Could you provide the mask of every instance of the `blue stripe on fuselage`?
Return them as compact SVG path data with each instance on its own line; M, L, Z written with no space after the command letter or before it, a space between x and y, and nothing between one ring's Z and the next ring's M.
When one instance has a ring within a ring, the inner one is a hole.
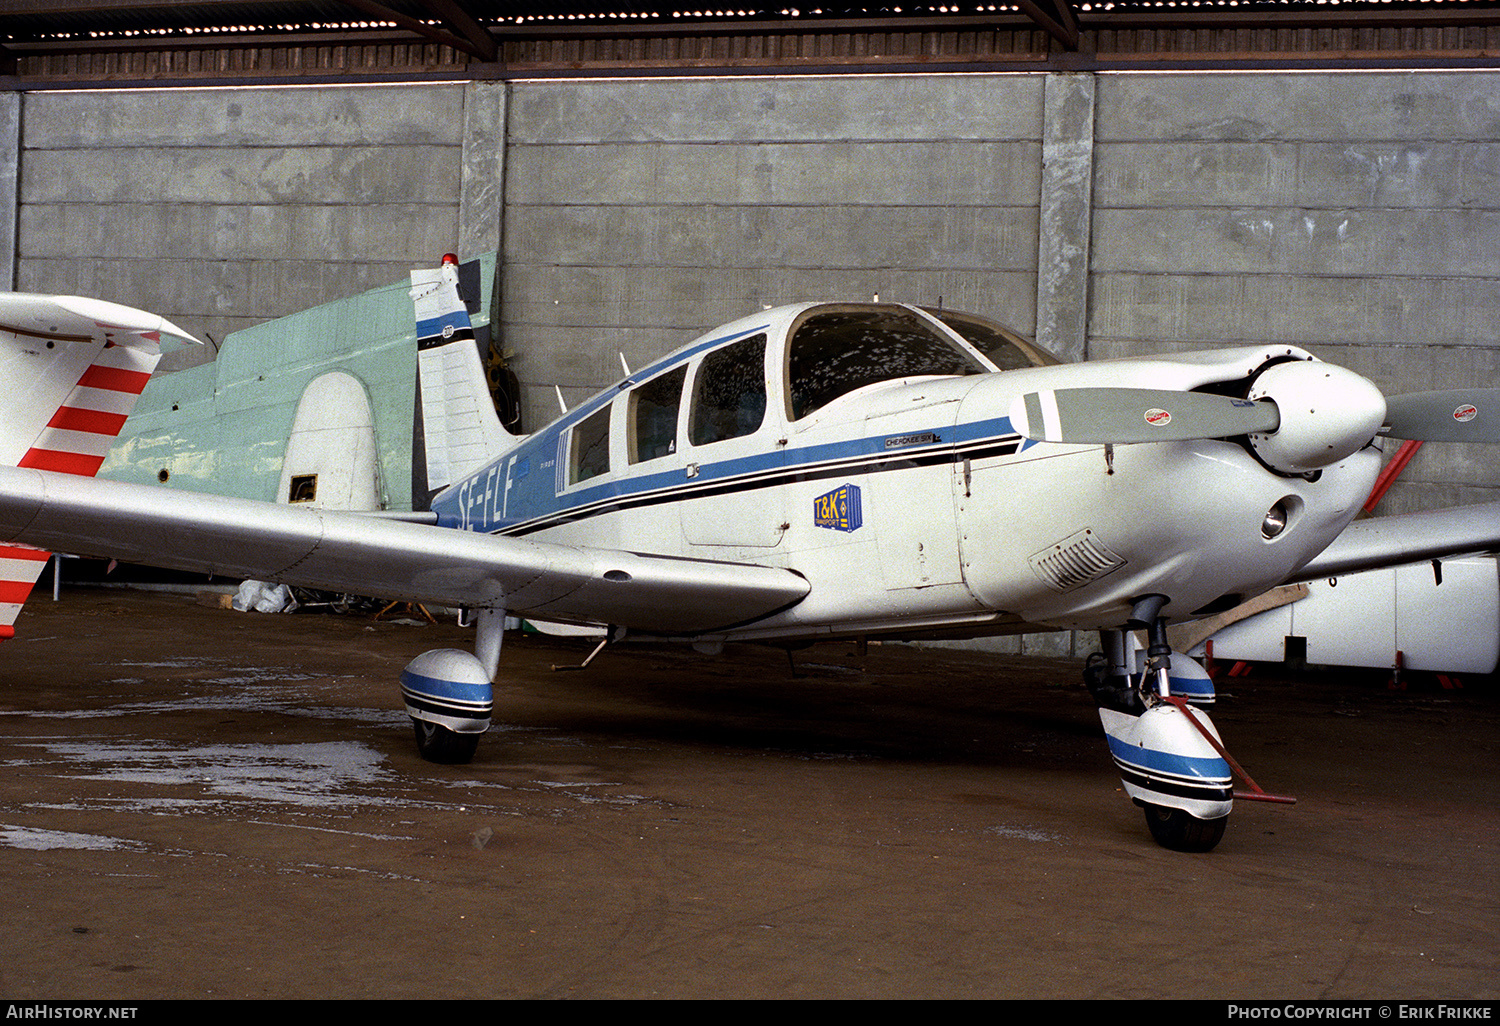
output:
M741 480L750 488L758 476L785 480L786 475L835 467L842 462L854 462L848 472L857 473L866 460L895 463L948 454L958 459L958 449L986 441L1019 440L1007 416L931 429L939 443L887 450L885 434L812 445L795 449L775 449L713 463L699 463L697 475L688 480L681 464L656 472L634 473L558 495L552 463L559 451L558 438L575 421L603 404L595 401L588 408L575 411L480 473L442 493L432 504L442 526L461 528L467 523L463 512L468 508L467 529L482 532L525 533L527 524L540 527L570 519L569 513L600 505L609 506L648 501L652 493L703 492L718 483ZM506 465L512 461L529 466L524 476L512 475L509 500L505 495ZM902 435L922 433L920 428Z
M560 487L554 483L562 478L556 464L560 437L588 416L612 401L621 391L686 362L706 350L768 330L768 323L710 338L667 355L573 408L480 472L440 493L430 507L439 514L439 524L450 527L464 527L463 508L478 509L482 515L469 517L469 528L487 533L557 511L564 506L559 500ZM529 469L522 475L511 479L510 497L505 496L505 467L513 460ZM647 475L649 479L667 475Z

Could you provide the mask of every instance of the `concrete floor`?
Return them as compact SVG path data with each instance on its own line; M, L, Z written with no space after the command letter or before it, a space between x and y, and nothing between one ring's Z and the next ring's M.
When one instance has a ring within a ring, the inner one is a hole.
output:
M0 892L0 998L331 997L1095 997L1493 999L1500 995L1500 696L1490 678L1447 692L1424 680L1391 692L1378 674L1258 675L1231 682L1214 715L1236 756L1266 789L1298 795L1296 807L1239 802L1224 842L1210 855L1180 855L1156 848L1112 773L1096 717L1073 663L877 647L864 658L837 644L798 652L794 679L781 652L737 648L714 660L681 649L639 648L605 654L585 673L552 673L551 663L578 661L588 646L509 635L497 695L497 724L469 767L436 767L417 759L395 681L401 667L423 649L469 644L458 628L215 611L177 596L82 589L32 601L0 656Z

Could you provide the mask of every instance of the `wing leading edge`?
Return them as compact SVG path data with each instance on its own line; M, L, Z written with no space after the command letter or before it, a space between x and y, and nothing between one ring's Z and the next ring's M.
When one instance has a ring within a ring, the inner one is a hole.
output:
M757 619L799 602L810 589L802 575L778 568L533 542L335 511L294 507L0 466L0 540L175 569L268 580L364 594L460 606L498 606L516 615L606 623L662 634L702 634Z
M1354 522L1320 554L1284 583L1294 583L1362 571L1500 549L1500 501L1448 509L1373 518Z

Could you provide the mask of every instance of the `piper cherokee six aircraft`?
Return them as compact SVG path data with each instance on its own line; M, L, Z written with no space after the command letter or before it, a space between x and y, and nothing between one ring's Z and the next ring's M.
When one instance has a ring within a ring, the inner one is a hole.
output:
M177 492L91 478L155 362L160 334L185 335L158 317L77 297L10 296L0 305L4 458L0 473L0 525L11 622L49 550L461 607L477 626L475 651L430 650L408 664L400 683L422 755L438 762L467 762L490 721L505 615L607 627L607 638L681 639L708 650L727 641L796 642L829 638L961 637L1054 629L1099 630L1104 656L1086 675L1128 795L1144 809L1152 835L1167 847L1206 851L1220 840L1234 799L1228 758L1201 707L1213 698L1206 673L1166 644L1164 624L1222 610L1278 584L1500 546L1500 503L1350 524L1379 471L1381 437L1497 441L1500 389L1385 396L1367 379L1284 344L1067 365L998 325L973 315L898 304L804 304L756 313L715 330L635 372L529 437L508 436L493 413L451 255L438 270L413 272L425 474L433 493L429 511L375 516ZM1143 668L1125 632L1144 628L1152 642Z

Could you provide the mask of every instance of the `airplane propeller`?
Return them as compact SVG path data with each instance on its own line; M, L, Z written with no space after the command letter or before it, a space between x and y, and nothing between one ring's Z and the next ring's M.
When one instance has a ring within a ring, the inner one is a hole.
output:
M1386 419L1386 399L1371 381L1347 369L1321 361L1297 360L1270 365L1256 376L1245 399L1197 392L1119 388L1060 389L1020 395L1011 405L1010 416L1014 427L1027 438L1072 443L1124 443L1247 436L1252 447L1266 464L1284 473L1303 474L1336 463L1369 444Z
M1500 389L1458 389L1404 394L1387 398L1386 434L1396 438L1425 441L1500 442Z
M1074 443L1132 443L1230 437L1246 434L1275 432L1280 425L1280 413L1274 402L1259 402L1204 393L1152 389L1088 387L1026 393L1013 401L1009 416L1015 429L1024 436L1042 441Z
M1330 465L1357 451L1381 433L1400 439L1500 443L1500 389L1467 389L1421 392L1385 398L1372 382L1353 372L1329 363L1303 360L1272 365L1257 376L1246 398L1174 390L1098 387L1047 390L1023 394L1013 401L1008 415L1018 433L1034 440L1080 444L1123 444L1248 436L1251 445L1267 464L1287 473L1303 473Z

